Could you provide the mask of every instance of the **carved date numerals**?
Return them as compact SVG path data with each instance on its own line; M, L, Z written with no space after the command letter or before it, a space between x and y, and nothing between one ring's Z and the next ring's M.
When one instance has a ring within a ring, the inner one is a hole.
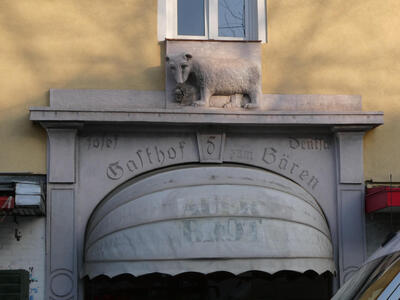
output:
M222 163L223 161L222 154L223 156L223 151L225 140L225 134L223 133L214 134L204 133L198 133L197 136L198 146L199 150L200 162L211 163L216 163L214 162Z
M118 136L116 135L97 135L93 136L88 136L86 137L87 145L87 149L90 150L101 150L99 151L106 149L114 149L117 147L118 141Z

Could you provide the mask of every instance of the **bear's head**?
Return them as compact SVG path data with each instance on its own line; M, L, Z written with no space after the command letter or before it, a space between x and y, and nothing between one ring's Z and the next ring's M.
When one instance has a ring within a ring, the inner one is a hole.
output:
M174 77L175 81L179 84L185 83L188 78L191 71L192 63L192 55L189 53L182 53L174 56L166 56L166 61L169 68Z

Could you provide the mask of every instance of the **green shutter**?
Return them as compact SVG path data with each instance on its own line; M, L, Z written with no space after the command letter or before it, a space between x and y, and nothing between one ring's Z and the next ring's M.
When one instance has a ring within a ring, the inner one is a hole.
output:
M29 272L25 270L0 270L0 300L28 300L29 296Z

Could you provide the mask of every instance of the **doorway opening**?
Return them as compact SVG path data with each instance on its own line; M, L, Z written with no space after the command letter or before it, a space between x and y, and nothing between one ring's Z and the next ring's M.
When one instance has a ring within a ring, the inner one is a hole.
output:
M330 299L332 295L332 284L333 276L329 271L319 275L313 271L307 271L303 273L291 271L281 271L271 275L267 273L258 271L250 271L238 275L234 275L228 272L215 272L206 275L192 272L184 273L173 276L165 274L153 273L136 277L129 274L123 274L112 278L102 275L92 279L85 278L85 300L188 300L255 300L278 299L314 300Z

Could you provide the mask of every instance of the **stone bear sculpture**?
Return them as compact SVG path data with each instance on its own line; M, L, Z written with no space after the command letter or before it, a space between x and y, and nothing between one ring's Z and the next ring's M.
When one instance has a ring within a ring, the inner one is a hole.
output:
M248 95L250 102L244 105L245 108L258 108L261 96L261 73L259 67L249 62L242 59L224 59L199 57L195 58L189 53L182 53L180 54L166 57L166 61L171 72L178 86L181 86L187 82L191 85L195 85L199 92L199 98L192 104L196 106L209 106L210 99L212 95L226 95L231 96L237 94Z

